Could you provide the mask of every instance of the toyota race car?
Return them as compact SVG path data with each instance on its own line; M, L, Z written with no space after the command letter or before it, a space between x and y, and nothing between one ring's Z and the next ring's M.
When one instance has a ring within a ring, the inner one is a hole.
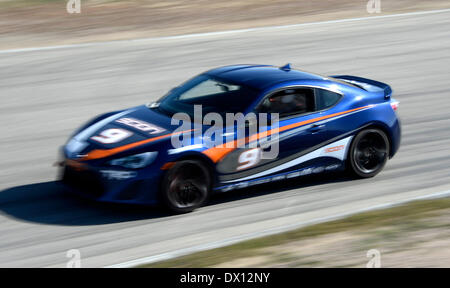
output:
M192 211L205 203L211 194L291 178L330 171L347 170L356 177L363 178L373 177L382 170L388 159L392 158L399 148L401 137L401 126L396 112L399 102L392 98L392 91L389 85L376 81L354 76L322 76L292 69L288 64L282 67L263 65L236 65L217 68L203 73L174 88L156 102L98 116L76 131L62 149L61 180L71 191L100 201L154 205L161 203L175 213L183 213Z

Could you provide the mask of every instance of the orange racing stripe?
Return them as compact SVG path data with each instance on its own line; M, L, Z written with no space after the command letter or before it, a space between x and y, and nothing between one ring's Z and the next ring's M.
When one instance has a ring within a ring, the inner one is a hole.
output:
M327 119L345 114L366 108L371 107L375 105L369 105L349 110L328 115L307 120L291 124L270 130L255 134L250 137L243 139L231 141L221 145L213 147L201 152L211 159L215 163L219 161L228 154L234 150L238 147L242 146L236 144L242 144L243 140L246 143L252 142L271 135L272 134L282 132L294 128L315 122Z
M81 159L82 161L89 160L104 158L135 147L151 142L176 135L184 133L193 131L193 129L189 130L187 130L174 133L167 134L144 140L132 143L118 147L110 149L96 149L91 151Z

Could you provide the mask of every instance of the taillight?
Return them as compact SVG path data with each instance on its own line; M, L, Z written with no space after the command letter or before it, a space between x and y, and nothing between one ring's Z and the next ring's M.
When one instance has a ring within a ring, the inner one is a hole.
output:
M397 111L397 110L399 106L399 102L397 101L393 101L390 103L393 110L396 111Z

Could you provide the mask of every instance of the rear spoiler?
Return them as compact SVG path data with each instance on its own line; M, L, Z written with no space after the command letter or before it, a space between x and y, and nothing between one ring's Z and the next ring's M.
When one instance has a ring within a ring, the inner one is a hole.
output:
M370 92L377 92L382 90L384 94L384 99L388 99L392 96L392 91L391 87L387 84L373 80L355 76L345 75L333 75L335 76L330 76L330 77L344 81L362 88L363 89Z

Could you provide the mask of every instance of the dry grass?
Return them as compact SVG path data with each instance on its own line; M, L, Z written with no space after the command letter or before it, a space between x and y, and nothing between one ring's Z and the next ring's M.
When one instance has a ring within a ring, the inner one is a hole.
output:
M226 247L196 253L175 259L147 265L144 267L364 267L368 260L366 256L367 251L371 249L378 249L382 255L382 267L450 267L450 221L450 198L443 199L413 202L402 206L359 214L344 219L311 226L285 233L247 241Z

